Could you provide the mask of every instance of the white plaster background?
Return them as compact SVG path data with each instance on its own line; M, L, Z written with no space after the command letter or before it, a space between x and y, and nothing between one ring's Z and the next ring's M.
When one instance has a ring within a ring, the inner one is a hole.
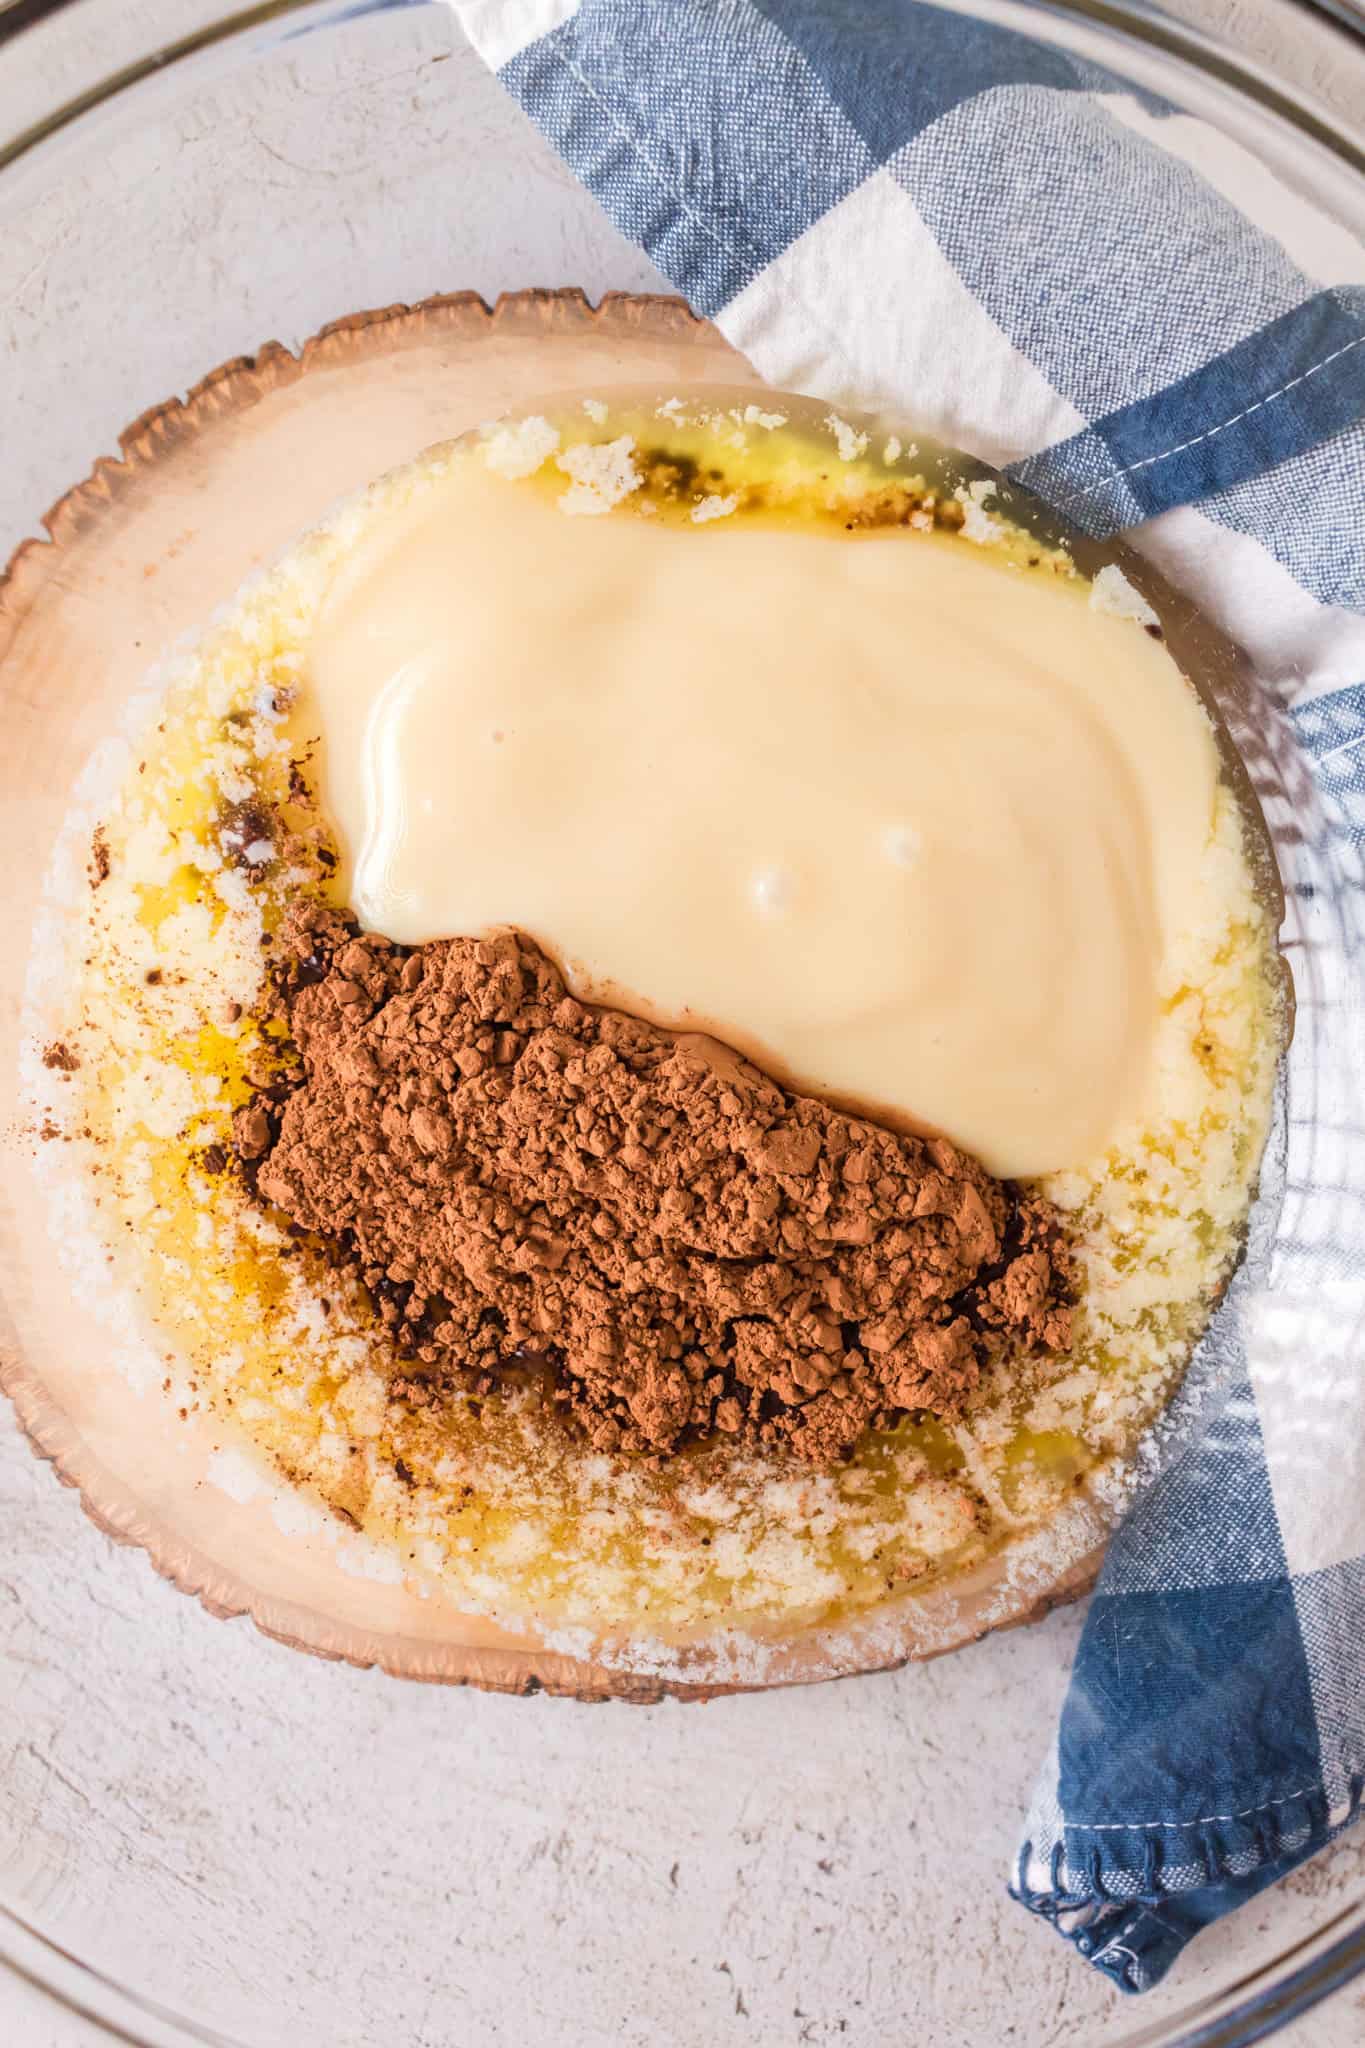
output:
M305 1659L202 1611L98 1535L22 1443L6 1408L0 1416L0 1891L120 1976L261 2048L608 2048L781 2048L798 2043L951 2048L1103 2048L1310 1929L1365 1889L1365 1840L1349 1840L1197 1946L1170 1986L1126 2004L1003 1897L1003 1876L1080 1624L1075 1611L929 1667L800 1693L641 1711L429 1691ZM0 352L9 403L0 490L0 547L9 547L137 411L273 334L293 343L341 311L446 289L581 284L591 293L660 282L579 191L433 8L365 23L201 86L187 105L153 99L90 181L77 157L32 184L0 226ZM0 72L4 128L52 82L100 69L117 9L86 0L77 32L45 29L40 58ZM69 2048L103 2037L0 1970L0 2042L7 2048ZM1365 2035L1365 1992L1355 1988L1284 2036L1302 2048L1349 2048ZM181 28L208 11L195 0L156 0L120 13L116 46L170 18ZM1341 94L1341 72L1305 17L1294 15L1295 67ZM1223 0L1261 49L1275 53L1274 16Z

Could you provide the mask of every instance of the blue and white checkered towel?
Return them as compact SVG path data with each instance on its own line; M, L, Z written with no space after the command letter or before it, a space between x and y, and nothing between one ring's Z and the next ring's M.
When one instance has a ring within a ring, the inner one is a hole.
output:
M1099 25L1049 9L1050 43L1019 33L1017 9L986 0L451 0L478 49L614 220L772 382L856 407L890 407L1013 474L1097 535L1123 530L1241 642L1285 715L1291 778L1285 943L1295 970L1300 1012L1276 1154L1277 1201L1180 1397L1194 1435L1112 1544L1015 1877L1015 1890L1127 1990L1154 1983L1190 1935L1303 1859L1357 1813L1365 1768L1365 501L1365 250L1258 149L1103 66L1116 47Z

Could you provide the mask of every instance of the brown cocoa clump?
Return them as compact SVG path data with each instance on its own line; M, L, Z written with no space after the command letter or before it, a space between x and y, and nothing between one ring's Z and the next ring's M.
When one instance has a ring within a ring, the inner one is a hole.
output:
M864 1430L909 1411L960 1414L999 1351L1052 1351L1070 1342L1069 1267L1059 1218L1050 1205L1006 1187L945 1140L901 1135L783 1089L727 1048L572 999L551 961L518 934L399 948L331 911L297 911L280 938L275 992L300 1064L236 1115L236 1148L259 1195L357 1266L395 1340L394 1398L424 1405L539 1367L594 1447L656 1456L717 1432L786 1447L812 1463L843 1458Z

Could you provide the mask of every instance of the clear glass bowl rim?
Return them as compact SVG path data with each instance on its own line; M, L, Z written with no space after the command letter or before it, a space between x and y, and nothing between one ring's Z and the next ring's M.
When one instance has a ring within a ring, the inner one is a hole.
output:
M256 4L224 9L170 42L151 41L65 99L38 108L21 128L0 134L0 177L79 137L105 107L139 96L139 87L179 83L204 63L248 56L267 44L368 14L427 6L433 0L256 0ZM1175 2017L1126 2036L1122 2048L1249 2048L1313 2009L1365 1971L1365 1897L1280 1955ZM1076 19L1105 29L1116 44L1144 44L1236 92L1365 179L1365 148L1333 111L1221 37L1158 12L1143 0L1026 0L1029 14ZM64 2010L133 2048L252 2048L250 2044L159 2006L54 1941L0 1898L0 1962ZM59 17L87 11L92 0L0 0L0 63L32 31ZM1344 63L1358 69L1365 95L1365 32L1327 0L1328 14L1311 0L1270 0L1276 11L1329 20Z

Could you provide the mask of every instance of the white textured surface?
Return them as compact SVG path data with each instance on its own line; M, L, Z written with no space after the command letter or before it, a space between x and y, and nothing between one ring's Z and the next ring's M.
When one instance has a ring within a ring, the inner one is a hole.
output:
M91 1953L271 2048L442 2048L447 2041L595 2048L618 2042L685 2048L843 2042L874 2048L932 2017L935 2048L974 2048L998 2041L1077 2048L1118 2040L1137 2014L1003 1898L1000 1880L1079 1622L1074 1613L901 1675L693 1708L612 1709L424 1690L303 1659L236 1624L218 1623L95 1533L10 1431L0 1446L0 1522L12 1534L0 1586L0 1640L6 1647L3 1832L45 1865L34 1907L48 1924L85 1931ZM1365 1885L1365 1845L1355 1841L1205 1940L1175 1984L1143 2001L1147 2019L1266 1944L1268 1928L1307 1931L1325 1912L1329 1892ZM1365 1996L1355 1991L1303 2035L1320 2048L1346 2048L1361 2038ZM82 2037L53 2019L52 2048Z
M443 2048L450 2042L566 2048L934 2042L936 2048L1101 2048L1315 1925L1365 1886L1365 1841L1352 1840L1206 1939L1138 2014L1003 1898L1002 1877L1080 1622L1075 1611L928 1668L801 1693L638 1712L427 1691L307 1660L203 1612L97 1534L18 1438L6 1410L0 1438L0 1870L44 1924L78 1939L110 1967L258 2043L305 2048ZM272 333L292 342L349 307L471 285L488 293L535 283L638 288L655 282L430 12L309 45L274 83L231 78L123 142L88 190L73 175L0 234L0 338L22 381L0 494L0 544L15 538L134 413ZM18 2048L69 2048L97 2036L14 1980L0 1976L0 2041ZM1347 2048L1365 2035L1365 1994L1355 1989L1293 2032L1298 2048ZM383 147L418 127L422 149ZM155 317L171 290L177 317Z

